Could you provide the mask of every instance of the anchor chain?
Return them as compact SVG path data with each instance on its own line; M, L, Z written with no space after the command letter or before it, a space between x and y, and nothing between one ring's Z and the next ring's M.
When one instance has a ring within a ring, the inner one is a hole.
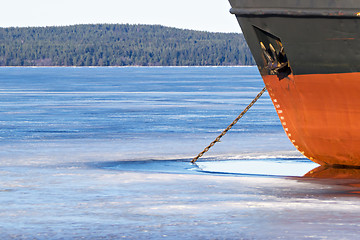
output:
M191 163L194 163L208 151L209 151L210 148L215 145L216 142L219 142L222 137L239 121L245 114L255 103L262 95L266 90L266 87L264 87L260 92L254 99L239 115L222 133L201 152L195 157L192 159Z

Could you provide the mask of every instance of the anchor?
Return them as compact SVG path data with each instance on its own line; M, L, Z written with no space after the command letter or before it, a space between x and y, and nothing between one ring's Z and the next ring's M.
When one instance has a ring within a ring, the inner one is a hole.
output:
M271 43L269 43L269 49L267 49L263 43L264 42L260 42L260 44L266 63L265 67L269 70L270 74L279 76L278 77L280 81L281 80L285 78L289 75L290 75L292 71L290 67L289 62L286 56L284 48L281 43L282 42L278 42L280 46L280 49L278 53L277 53L275 49Z

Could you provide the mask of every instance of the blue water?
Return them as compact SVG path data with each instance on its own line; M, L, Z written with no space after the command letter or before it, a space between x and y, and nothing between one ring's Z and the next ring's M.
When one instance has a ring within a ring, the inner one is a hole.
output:
M169 159L176 157L186 158L197 154L223 130L251 101L264 86L256 67L126 67L124 68L0 68L1 83L0 94L1 109L0 114L0 145L12 152L8 155L15 155L14 151L44 156L49 153L53 156L69 153L74 159L77 154L92 151L99 153L103 151L113 160L126 159L164 158ZM211 150L211 154L229 156L247 153L266 153L276 151L290 151L294 150L284 133L268 95L264 95L236 126Z
M257 69L252 67L126 67L122 68L0 68L0 239L235 239L353 239L359 236L359 221L358 180L349 184L288 177L301 176L315 167L295 150L286 136L267 93L263 95L241 120L194 166L188 162L206 147L246 107L264 86Z

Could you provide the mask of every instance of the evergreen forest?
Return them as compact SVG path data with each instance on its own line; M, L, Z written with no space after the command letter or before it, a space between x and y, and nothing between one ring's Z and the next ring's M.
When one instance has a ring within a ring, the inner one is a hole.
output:
M242 34L232 33L218 33L171 28L158 25L101 24L80 25L53 27L0 28L0 66L218 66L241 65L255 65L254 61Z

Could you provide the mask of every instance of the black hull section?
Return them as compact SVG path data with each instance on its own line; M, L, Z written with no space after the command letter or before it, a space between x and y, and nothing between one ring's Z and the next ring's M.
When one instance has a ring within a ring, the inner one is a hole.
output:
M294 75L360 72L360 15L360 1L341 1L337 4L332 1L282 1L260 0L230 0L232 7L231 12L235 14L243 31L245 37L262 74L266 74L266 70L262 68L266 66L263 55L263 51L260 46L260 42L269 44L272 39L262 39L259 35L259 30L278 39L281 43L283 47ZM279 51L279 45L277 48L273 42L274 47Z

